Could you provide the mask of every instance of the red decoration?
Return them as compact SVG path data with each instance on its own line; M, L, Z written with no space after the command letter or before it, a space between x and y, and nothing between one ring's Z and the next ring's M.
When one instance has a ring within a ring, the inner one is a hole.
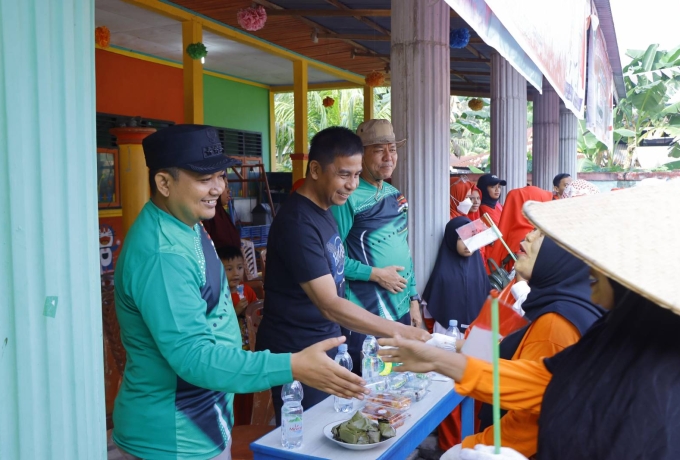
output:
M256 7L251 7L240 9L237 13L237 21L242 28L249 31L256 31L263 28L267 19L267 15L263 6L259 5Z
M105 48L109 47L110 41L110 33L109 29L105 26L100 26L95 29L95 43L101 47Z
M385 81L385 75L381 72L375 71L368 74L365 78L366 83L369 87L373 87L382 86Z
M334 106L335 100L329 96L326 96L322 101L323 106L327 108Z

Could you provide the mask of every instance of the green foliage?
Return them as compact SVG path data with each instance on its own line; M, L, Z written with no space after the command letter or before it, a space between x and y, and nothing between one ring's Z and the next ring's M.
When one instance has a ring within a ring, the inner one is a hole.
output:
M313 91L308 92L308 140L312 138L316 133L330 126L344 126L354 131L363 120L363 89L348 89L344 90L335 90ZM277 166L277 171L292 171L292 165L289 154L294 153L294 98L293 93L280 93L275 95L275 118ZM380 87L374 89L374 118L391 119L391 100L389 88ZM336 101L332 107L323 107L323 101L324 97L331 97Z
M450 132L451 136L450 153L460 157L482 153L488 153L490 150L490 112L489 99L481 99L483 103L483 108L478 111L471 110L468 106L468 101L474 98L466 97L452 96L450 103Z

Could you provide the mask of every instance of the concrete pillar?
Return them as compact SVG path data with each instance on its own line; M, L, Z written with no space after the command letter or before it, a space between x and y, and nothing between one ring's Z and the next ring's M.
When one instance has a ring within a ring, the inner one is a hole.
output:
M399 158L393 183L405 196L409 203L409 244L414 261L418 290L422 293L430 275L449 216L448 170L449 166L450 66L449 31L450 8L444 1L401 0L392 3L391 77L392 97L392 121L397 139L407 137L407 142L399 151Z
M0 157L0 355L0 460L107 459L106 441L100 261L98 226L95 123L94 0L63 0L59 2L40 0L5 1L0 0Z
M560 102L559 115L559 169L558 173L568 173L575 179L577 176L577 148L578 126L578 120L576 116Z
M119 152L119 166L121 197L121 205L123 213L123 231L126 235L143 207L150 200L149 171L147 167L142 146L143 139L157 130L153 128L135 127L120 127L110 129L111 134L116 135Z
M536 93L533 100L533 155L532 185L549 191L553 189L552 180L559 172L559 122L560 118L559 111L559 97L548 81L544 77L541 94Z
M497 53L493 51L491 58L491 172L499 177L507 181L507 187L502 187L501 202L509 190L526 186L527 180L527 101L526 80L511 66L509 62Z

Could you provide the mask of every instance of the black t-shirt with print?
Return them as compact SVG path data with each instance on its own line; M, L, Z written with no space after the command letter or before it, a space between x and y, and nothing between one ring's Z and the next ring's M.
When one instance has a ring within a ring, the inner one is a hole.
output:
M267 260L263 319L257 332L256 347L259 351L267 349L273 352L297 352L321 340L340 336L340 329L337 324L326 319L299 285L331 273L334 279L338 296L344 297L345 282L344 277L344 247L340 238L336 222L330 210L324 210L299 193L292 193L277 214L270 229L267 248Z

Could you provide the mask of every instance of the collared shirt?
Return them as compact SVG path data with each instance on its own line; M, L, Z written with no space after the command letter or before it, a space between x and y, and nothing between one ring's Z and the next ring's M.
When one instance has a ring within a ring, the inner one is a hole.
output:
M128 233L115 272L115 300L122 341L128 355L123 381L114 408L114 441L126 452L145 459L207 459L215 457L228 446L233 419L232 406L234 392L254 392L293 381L289 354L251 353L241 349L241 337L224 270L206 233L200 224L190 227L148 201Z
M405 197L393 186L384 181L380 189L361 178L357 188L350 196L344 205L331 207L338 226L339 232L344 244L347 257L345 271L345 276L347 281L346 294L347 299L373 313L387 319L398 320L410 311L410 297L417 295L415 274L410 250L408 244L408 203ZM401 293L393 294L376 283L369 281L372 267L382 268L390 265L402 266L406 268L401 274L407 281L407 287Z

